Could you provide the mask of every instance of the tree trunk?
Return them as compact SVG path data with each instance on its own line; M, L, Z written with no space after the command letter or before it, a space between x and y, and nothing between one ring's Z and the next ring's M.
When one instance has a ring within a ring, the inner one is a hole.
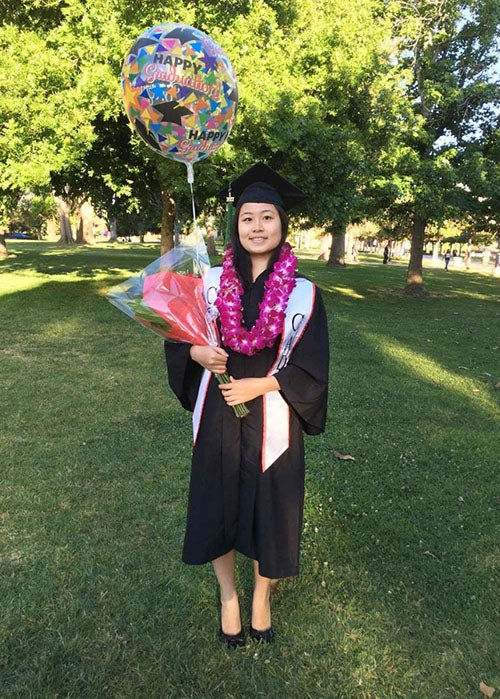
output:
M320 253L318 259L328 261L329 257L331 245L331 234L325 234L321 236L320 245Z
M57 242L58 238L58 223L57 219L53 218L48 220L46 224L46 228L47 238L48 242Z
M163 255L174 247L174 233L175 211L175 199L172 193L169 192L165 183L163 183L161 192L162 198L162 208L161 237L161 254Z
M78 244L82 244L83 242L83 221L81 216L79 213L78 217L76 231L76 243Z
M66 244L72 244L75 242L73 238L69 216L70 212L70 208L67 202L62 197L57 197L56 199L58 214L60 225L60 237L57 243Z
M6 242L6 233L4 229L0 229L0 259L5 258L8 256L8 252Z
M494 265L493 276L498 277L500 277L500 234L497 239L497 250L495 256L495 261Z
M407 274L407 281L404 293L410 296L425 296L427 293L423 284L423 252L426 223L417 213L414 217L411 245L410 258Z
M355 250L356 240L353 231L352 227L348 226L346 230L344 245L345 247L345 258L348 263L357 262L357 254Z
M327 264L331 266L345 267L345 234L346 228L345 224L339 223L336 224L332 233L332 243L330 251L330 255Z
M440 245L440 241L437 241L433 243L432 259L435 264L439 263Z
M117 223L116 218L112 217L109 221L109 231L110 233L109 242L116 242L117 240Z
M214 222L212 217L207 217L206 222L206 241L207 251L210 256L216 256L215 235L214 226Z
M76 242L91 245L95 244L93 227L94 215L94 211L92 206L89 201L84 201L80 207Z
M464 256L464 262L466 270L470 270L471 250L471 240L469 239L466 244L466 248Z

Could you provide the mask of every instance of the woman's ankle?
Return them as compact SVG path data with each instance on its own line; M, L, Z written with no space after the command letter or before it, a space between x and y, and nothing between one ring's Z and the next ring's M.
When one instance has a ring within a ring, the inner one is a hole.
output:
M254 598L252 606L252 616L251 625L255 630L264 631L271 627L271 609L269 597L267 598L260 598L256 599Z
M221 592L221 626L222 630L225 634L232 635L238 634L242 629L241 619L238 596L235 592L229 599L223 600Z

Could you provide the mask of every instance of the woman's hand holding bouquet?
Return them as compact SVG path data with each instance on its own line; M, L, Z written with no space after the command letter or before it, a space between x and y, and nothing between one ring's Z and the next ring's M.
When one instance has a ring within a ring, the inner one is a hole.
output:
M197 362L205 368L215 374L222 374L226 372L226 368L228 355L222 348L218 347L193 345L190 351L190 355L193 360Z

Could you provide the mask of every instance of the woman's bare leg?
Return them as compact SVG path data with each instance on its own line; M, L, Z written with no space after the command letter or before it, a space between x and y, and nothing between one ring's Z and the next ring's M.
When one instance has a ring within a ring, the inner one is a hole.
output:
M235 565L236 555L234 550L212 561L213 568L220 587L221 609L221 626L224 633L230 635L238 634L242 628L238 596L235 585Z
M251 624L254 629L260 631L265 631L271 627L271 611L270 607L271 579L264 577L259 574L259 569L258 562L254 560L254 588L252 608L252 620Z

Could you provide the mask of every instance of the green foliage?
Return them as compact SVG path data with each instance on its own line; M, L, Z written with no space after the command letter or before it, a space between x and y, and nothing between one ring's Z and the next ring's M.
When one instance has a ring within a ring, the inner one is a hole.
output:
M381 122L390 133L396 79L384 47L389 38L390 26L379 14L380 4L366 0L358 3L298 2L292 23L284 27L266 3L255 3L247 16L239 16L230 31L224 33L224 44L232 55L241 86L240 117L231 141L239 157L236 164L240 169L256 159L262 159L299 182L310 196L305 211L312 223L328 224L335 220L345 224L366 214L367 202L363 190L373 176L384 153ZM240 166L242 152L249 154ZM382 108L389 110L389 119L382 113Z
M409 2L374 0L292 0L218 0L208 3L154 2L135 4L117 0L13 3L9 0L3 6L0 33L0 197L8 191L56 191L75 200L88 195L98 209L115 217L133 217L142 222L159 221L158 206L162 182L175 197L179 216L190 215L190 195L182 165L161 159L132 134L124 119L120 91L121 61L133 41L147 27L162 21L184 21L199 27L221 44L234 65L239 81L239 115L228 145L195 167L197 202L208 200L223 184L257 160L263 160L298 182L310 196L301 212L310 222L342 231L346 224L372 216L388 221L388 228L407 224L414 213L437 223L468 208L483 192L481 182L490 181L487 210L490 218L499 196L493 155L498 81L488 72L496 42L499 13L498 1L416 0ZM466 199L457 197L457 184L465 184L474 195Z
M19 200L17 204L17 215L19 222L17 226L15 220L10 224L22 229L26 229L31 232L36 233L38 237L41 237L43 224L49 219L56 215L56 204L53 196L49 195L36 195L32 193L25 193Z
M364 206L360 190L372 172L371 152L364 136L379 99L376 76L389 66L380 55L380 43L388 39L388 23L381 19L379 4L373 0L358 3L304 2L218 2L194 6L172 2L166 7L155 3L135 8L128 3L102 0L91 4L69 0L55 13L45 15L47 33L38 33L27 26L30 8L36 15L38 4L25 2L22 13L7 15L12 23L3 28L3 45L7 50L0 61L7 82L20 55L35 83L4 85L8 99L0 100L0 116L6 116L0 143L0 163L5 187L33 188L53 185L59 191L68 186L75 196L84 191L91 193L97 206L109 209L110 201L123 212L147 206L148 193L139 182L138 169L169 183L182 210L190 205L182 167L161 161L135 140L131 144L123 137L115 158L112 152L106 169L101 135L116 126L117 136L122 128L119 77L121 60L131 42L147 26L157 21L173 19L195 24L219 41L231 58L239 76L240 92L239 118L229 145L197 168L197 196L204 201L226 179L261 158L290 175L305 172L303 185L311 195L308 213L312 221L323 223L338 217L354 218ZM389 106L392 87L385 78L385 104ZM22 48L36 42L36 55ZM371 138L381 139L379 128L371 130Z
M63 17L62 10L63 3L58 0L3 0L0 12L0 24L11 24L19 26L29 26L35 30L42 32L46 31L56 26L61 22Z
M13 192L8 192L1 195L0 198L0 232L4 233L4 230L9 228L13 218L17 203L17 193Z
M401 132L401 156L397 166L398 171L407 177L407 184L394 204L415 214L426 221L439 223L446 218L469 210L473 200L463 196L463 185L468 184L466 175L472 152L481 151L495 115L495 105L500 104L500 83L489 70L495 58L500 22L500 4L495 0L483 2L457 2L453 0L415 0L410 3L391 3L398 40L397 58L404 76L406 96L413 112L412 118Z
M495 124L481 143L473 143L466 150L461 161L461 181L464 185L466 191L462 190L461 195L465 201L460 201L460 210L466 211L470 222L471 229L476 232L489 233L491 238L499 236L498 223L500 216L500 119L497 114Z

